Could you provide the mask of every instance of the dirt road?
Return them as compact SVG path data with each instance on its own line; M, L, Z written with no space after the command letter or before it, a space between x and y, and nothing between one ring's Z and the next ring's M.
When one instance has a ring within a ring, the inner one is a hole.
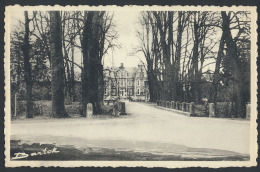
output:
M52 144L59 147L71 145L77 149L84 149L85 153L89 152L87 149L91 148L92 152L98 151L102 151L101 149L108 149L117 152L123 152L142 153L151 156L155 155L180 157L180 159L187 157L188 159L193 158L209 158L239 156L237 155L249 156L249 146L250 134L249 121L198 117L188 117L165 110L157 108L153 105L135 102L126 102L126 110L128 115L117 118L105 118L91 119L81 118L59 119L29 119L12 121L11 128L11 140L20 140L21 144L29 144L35 143L46 144ZM103 152L102 155L107 154Z

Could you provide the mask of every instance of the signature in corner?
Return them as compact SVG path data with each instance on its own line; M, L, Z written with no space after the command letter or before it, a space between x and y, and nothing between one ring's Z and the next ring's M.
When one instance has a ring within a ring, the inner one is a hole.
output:
M38 152L34 152L30 154L25 153L21 153L21 152L13 154L15 155L15 157L12 157L12 160L21 159L26 158L30 156L42 155L47 154L58 153L61 151L57 151L57 149L55 146L51 151L51 149L49 150L46 148L41 151Z

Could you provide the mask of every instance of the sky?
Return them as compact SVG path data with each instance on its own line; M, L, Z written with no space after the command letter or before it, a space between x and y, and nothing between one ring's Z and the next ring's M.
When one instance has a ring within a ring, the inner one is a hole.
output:
M138 25L139 19L139 15L140 11L136 10L130 10L126 8L122 10L108 11L110 12L114 12L114 17L115 29L118 33L118 37L117 41L121 46L121 48L110 49L107 54L103 57L103 62L104 67L119 67L122 62L125 67L136 67L141 61L145 63L145 58L143 54L139 52L140 53L135 53L138 45L139 45L139 41L137 37L136 29L140 28L139 23ZM24 16L23 11L17 11L12 14L12 25L17 25L20 19L24 23ZM80 65L82 60L82 54L80 49L75 49L75 62ZM204 70L210 68L214 69L214 65L208 65ZM76 71L80 72L79 68L75 66ZM31 16L33 12L29 12L29 19ZM215 49L219 47L215 46ZM183 37L185 37L185 32ZM209 62L211 61L206 61Z
M105 66L109 66L113 65L112 62L112 56L114 59L114 65L119 67L120 63L124 63L124 66L132 67L136 67L140 62L140 58L142 58L141 54L136 54L136 56L131 55L135 50L138 44L138 40L136 34L136 29L138 26L138 22L139 12L137 11L116 11L114 17L117 31L119 36L118 41L121 45L122 48L118 49L118 47L112 54L112 51L106 56L104 60L104 64Z
M118 37L117 41L121 46L121 48L116 48L112 51L111 49L104 57L104 67L109 67L113 66L118 67L122 63L124 63L124 66L129 67L136 67L140 62L140 58L143 58L141 54L136 54L136 56L131 55L129 55L133 53L135 48L138 44L137 45L138 40L136 36L136 28L138 25L138 20L139 12L137 11L128 11L122 10L120 11L115 11L114 14L114 19L116 27L115 30L119 31L118 32ZM24 15L23 11L15 11L17 12L13 13L12 14L11 20L12 18L11 26L17 25L19 20L23 22L24 22ZM81 62L81 58L82 56L79 49L75 51L75 59L78 64L82 63ZM29 19L31 13L29 11Z

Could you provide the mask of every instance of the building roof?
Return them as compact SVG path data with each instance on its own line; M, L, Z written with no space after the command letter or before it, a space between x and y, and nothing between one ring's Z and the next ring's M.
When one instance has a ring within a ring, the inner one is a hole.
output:
M136 72L137 70L137 68L135 67L125 67L124 70L125 68L126 72L132 74Z

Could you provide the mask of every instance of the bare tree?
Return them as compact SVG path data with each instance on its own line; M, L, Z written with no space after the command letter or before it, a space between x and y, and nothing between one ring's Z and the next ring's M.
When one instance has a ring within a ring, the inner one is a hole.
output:
M231 71L233 77L234 87L233 100L235 103L233 110L234 110L234 115L240 117L245 117L246 111L246 104L244 92L244 87L243 78L241 72L241 63L238 54L237 46L236 43L233 38L231 33L230 22L230 17L231 13L229 12L227 16L226 12L222 11L221 14L223 20L222 25L223 35L225 43L227 47L227 55L230 59L230 63Z
M107 36L112 27L112 23L113 17L108 17L104 11L96 12L98 11L85 11L84 16L85 21L83 30L82 35L82 44L83 60L82 83L82 87L83 109L83 116L85 116L86 110L86 104L90 102L93 104L93 109L95 114L99 113L101 109L101 105L103 101L103 68L102 59L109 48L113 47L112 42L116 37L116 33L109 36Z
M31 72L30 56L30 52L29 35L30 34L29 25L30 21L28 15L28 11L26 11L24 12L25 20L25 30L24 41L22 46L22 50L24 55L24 66L25 74L26 92L27 109L26 116L28 118L33 118L33 108L32 91L32 85L33 87Z
M67 115L64 104L64 68L63 63L62 46L61 27L61 23L60 12L58 11L50 11L50 48L51 52L52 70L52 113L54 117L66 117Z

